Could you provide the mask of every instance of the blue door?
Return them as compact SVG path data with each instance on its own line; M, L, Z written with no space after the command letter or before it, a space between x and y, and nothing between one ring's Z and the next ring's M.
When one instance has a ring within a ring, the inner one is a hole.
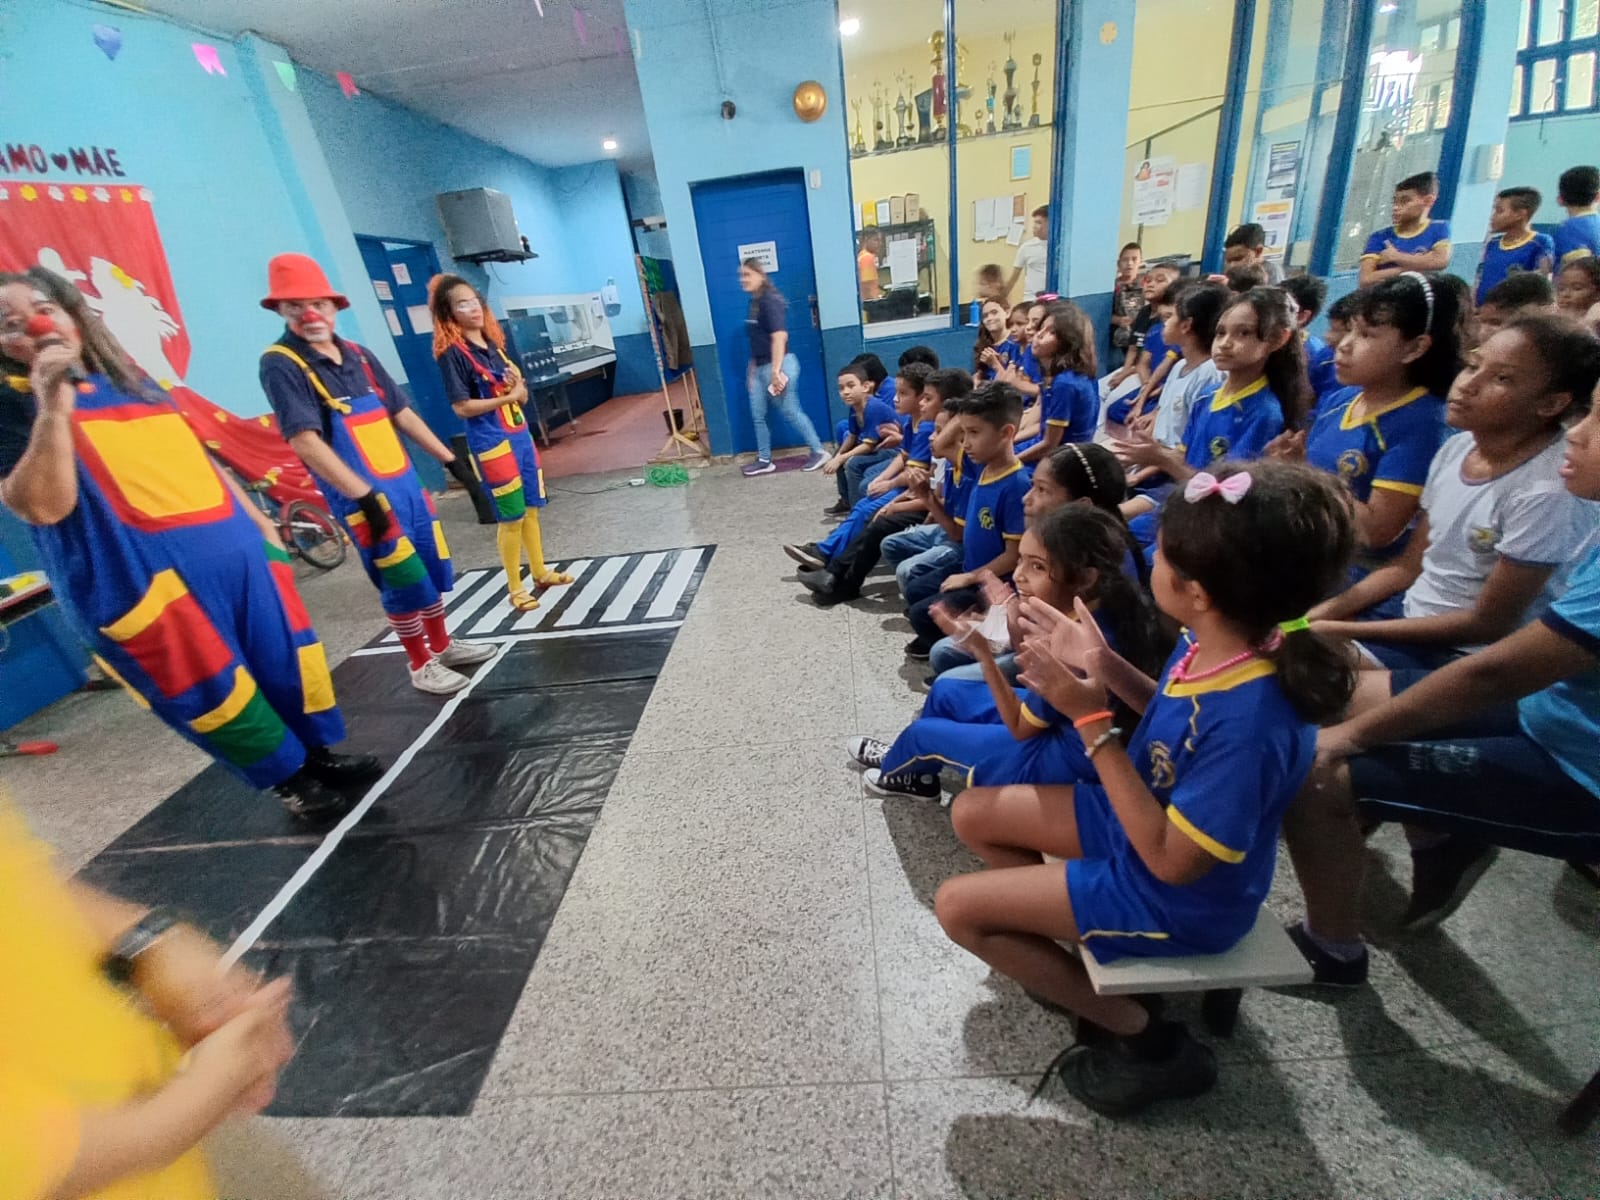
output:
M437 436L448 444L450 438L462 432L461 422L446 403L439 371L432 350L433 328L428 314L427 283L439 270L437 255L432 244L391 240L359 235L356 239L406 375L414 407Z
M824 440L829 439L828 381L824 379L821 337L817 324L817 294L805 184L802 171L794 170L691 185L691 193L733 443L732 453L756 449L746 384L749 347L745 324L751 299L739 286L738 267L748 248L771 243L778 267L768 274L787 302L789 347L800 363L799 392L802 408ZM774 448L801 445L804 440L773 410L768 410Z

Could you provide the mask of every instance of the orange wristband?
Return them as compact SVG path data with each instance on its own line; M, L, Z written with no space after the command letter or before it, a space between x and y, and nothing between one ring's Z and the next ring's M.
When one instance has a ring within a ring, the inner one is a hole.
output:
M1074 721L1072 726L1076 730L1081 730L1086 726L1102 720L1113 720L1114 714L1109 710L1102 710L1084 716Z

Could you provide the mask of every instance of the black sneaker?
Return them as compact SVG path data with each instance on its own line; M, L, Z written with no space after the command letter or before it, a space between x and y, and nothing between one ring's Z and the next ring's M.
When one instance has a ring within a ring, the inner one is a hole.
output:
M863 779L869 791L880 796L906 796L923 799L939 799L943 793L939 775L910 772L902 772L886 775L879 769L874 768L864 772Z
M1217 1079L1217 1065L1212 1050L1192 1037L1183 1024L1173 1023L1169 1052L1160 1059L1145 1059L1134 1052L1131 1038L1115 1037L1089 1044L1076 1044L1065 1053L1057 1070L1068 1091L1089 1109L1106 1116L1119 1117L1134 1114L1159 1101L1194 1097L1212 1089Z
M385 768L375 756L342 754L336 753L325 747L313 747L308 749L303 769L306 774L321 783L334 787L344 787L373 782L381 776Z
M1412 851L1413 878L1410 902L1400 920L1401 931L1408 933L1418 933L1434 928L1455 912L1498 855L1498 848L1463 836L1451 835L1442 844L1426 849Z
M1285 932L1313 969L1313 982L1319 985L1343 988L1359 988L1367 983L1370 957L1365 947L1357 958L1346 960L1329 953L1315 942L1299 921L1285 926Z
M357 803L345 794L335 790L312 776L307 769L303 768L287 780L273 789L285 809L299 820L314 821L340 816L349 811Z
M851 510L851 505L847 500L841 499L823 510L823 516L843 516L848 515Z
M871 737L863 736L852 740L846 749L854 763L867 768L881 768L885 756L890 748L890 744Z
M928 661L933 644L926 642L919 636L907 644L904 651L907 657L919 661Z
M818 605L827 606L849 599L837 585L837 577L827 570L802 569L797 575L799 582L814 594L815 601Z
M808 569L815 570L824 570L827 564L825 558L816 543L807 543L803 544L787 544L782 547L785 554Z

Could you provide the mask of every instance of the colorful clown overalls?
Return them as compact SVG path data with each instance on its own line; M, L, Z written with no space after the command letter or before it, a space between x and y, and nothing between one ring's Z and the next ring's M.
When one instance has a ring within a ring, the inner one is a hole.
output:
M478 474L500 523L519 521L528 507L543 507L547 501L538 452L520 404L508 403L496 409L465 419L466 437ZM502 348L494 350L501 363L489 368L463 344L458 343L451 349L463 355L474 371L482 400L505 393L506 369L512 365Z
M281 783L300 769L308 746L329 746L345 736L324 652L297 593L287 553L264 543L257 525L240 505L182 416L152 388L151 398L130 397L97 374L78 386L73 424L79 500L60 523L31 529L58 600L107 667L163 721L260 789Z
M374 391L346 398L334 398L302 357L285 346L274 344L265 352L281 354L299 366L324 408L324 432L329 446L347 467L374 486L391 518L387 530L376 538L360 508L325 480L316 478L332 512L346 525L368 575L379 590L384 611L393 616L411 615L435 606L454 583L450 553L432 501L421 486L385 407ZM350 352L361 352L349 343Z
M521 405L513 402L464 419L467 441L478 475L498 520L497 549L506 575L511 605L519 611L532 611L539 604L522 585L522 557L525 549L533 584L544 587L573 582L570 576L550 570L544 558L541 529L537 510L547 502L537 448L530 433ZM468 366L474 400L503 396L511 363L503 348L491 346L487 349L488 365L467 344L457 340L444 353L462 358Z

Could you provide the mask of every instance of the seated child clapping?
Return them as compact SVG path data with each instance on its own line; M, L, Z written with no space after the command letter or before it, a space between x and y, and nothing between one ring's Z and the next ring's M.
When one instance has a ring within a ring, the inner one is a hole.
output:
M1178 1022L1162 1020L1132 996L1096 994L1081 961L1058 942L1076 943L1099 960L1223 953L1249 932L1271 885L1283 813L1312 768L1317 724L1343 711L1354 685L1350 661L1337 644L1309 630L1302 614L1341 579L1355 542L1353 529L1338 481L1309 467L1256 461L1196 474L1164 507L1152 583L1156 604L1186 631L1158 681L1147 677L1106 645L1086 611L1076 623L1032 600L1023 603L1022 683L1035 691L1084 738L1084 771L1053 784L971 789L957 797L951 814L956 832L990 869L948 880L935 897L936 914L950 938L1034 994L1080 1015L1080 1040L1059 1058L1060 1074L1074 1097L1101 1114L1126 1115L1160 1099L1196 1095L1215 1083L1215 1060ZM1108 690L1142 716L1126 750L1120 739ZM1107 1036L1085 1039L1085 1020Z
M1130 542L1121 518L1090 505L1066 503L1044 514L1022 537L1014 576L1015 594L991 574L985 580L991 615L982 620L941 607L933 610L941 626L982 665L983 679L936 678L921 715L890 745L867 736L856 740L850 753L867 768L866 787L877 794L937 798L941 793L939 778L942 767L956 768L972 783L1047 782L1076 775L1087 767L1082 740L1040 694L1015 688L998 666L988 626L1004 617L1014 636L1017 604L1030 598L1068 612L1080 598L1113 644L1130 660L1154 671L1157 663L1155 619L1137 585L1124 571Z
M849 410L837 451L822 468L824 473L835 478L838 490L838 502L824 511L824 515L844 515L860 497L861 483L860 474L846 470L848 465L857 461L870 465L887 461L896 451L892 448L880 448L882 427L896 425L893 404L877 398L864 365L857 360L840 369L837 378L839 396Z

